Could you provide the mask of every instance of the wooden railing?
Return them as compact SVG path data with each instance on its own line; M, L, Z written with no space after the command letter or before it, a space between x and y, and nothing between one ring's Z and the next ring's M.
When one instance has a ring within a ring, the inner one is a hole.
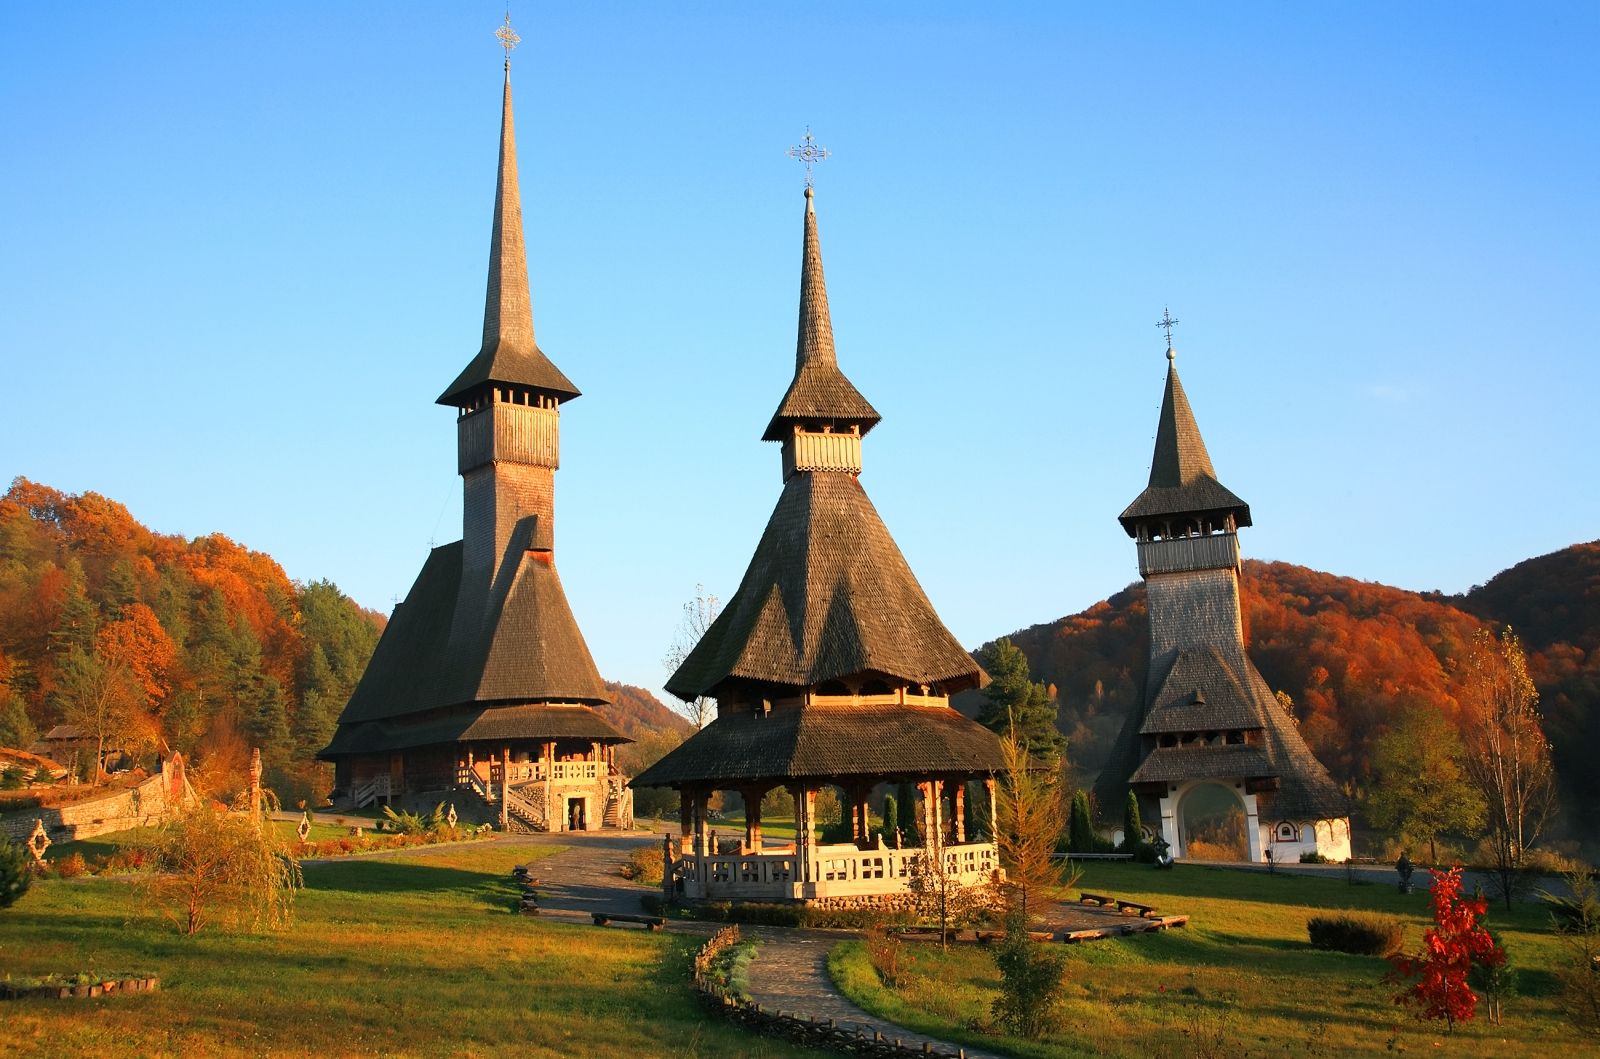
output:
M735 854L683 855L677 869L691 889L689 895L708 898L793 896L794 886L804 886L809 897L888 894L908 891L926 850L921 847L862 850L852 844L815 846L804 859L792 848ZM1000 866L996 848L992 843L966 843L946 846L942 851L948 876L960 886L977 886L989 883Z
M604 779L608 774L606 762L593 760L559 761L551 763L548 775L557 783L591 783ZM513 785L545 781L547 777L546 763L542 761L512 762L509 767L509 780ZM497 787L504 782L502 777L506 770L505 765L498 760L490 763L489 782Z

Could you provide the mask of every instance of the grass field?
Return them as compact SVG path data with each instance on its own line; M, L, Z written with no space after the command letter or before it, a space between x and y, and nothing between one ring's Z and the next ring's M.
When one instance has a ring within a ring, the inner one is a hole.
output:
M1388 965L1380 959L1313 950L1307 942L1305 919L1320 909L1358 908L1401 915L1409 922L1408 947L1416 947L1428 922L1427 894L1399 895L1392 886L1350 886L1342 880L1241 873L1192 865L1158 873L1143 865L1090 865L1080 886L1156 905L1163 913L1190 913L1190 927L1153 935L1060 948L1068 957L1066 1028L1045 1042L1005 1041L983 1032L999 980L988 950L963 945L944 955L933 945L906 944L901 963L910 980L899 990L888 989L872 966L864 942L844 942L829 957L836 983L857 1003L879 1015L928 1033L1022 1056L1118 1055L1122 1056L1367 1055L1393 1049L1425 1054L1440 1049L1472 1055L1573 1056L1597 1051L1560 1018L1551 995L1555 987L1548 969L1560 950L1543 913L1535 906L1520 907L1512 917L1491 908L1489 926L1500 934L1519 977L1519 995L1508 1001L1503 1028L1478 1019L1445 1038L1441 1025L1421 1023L1391 1002L1397 987L1381 980Z
M294 924L278 934L181 936L127 879L44 880L0 917L0 974L34 975L52 972L141 970L161 976L161 993L84 1001L8 1001L0 1005L0 1055L345 1055L690 1056L788 1056L806 1054L747 1035L701 1013L688 982L688 957L696 942L675 936L562 925L514 915L510 867L552 852L555 848L476 844L409 851L392 857L307 864Z

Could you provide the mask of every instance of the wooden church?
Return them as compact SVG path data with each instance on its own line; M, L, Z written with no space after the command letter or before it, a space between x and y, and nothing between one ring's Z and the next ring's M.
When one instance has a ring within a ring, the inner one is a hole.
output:
M433 549L405 600L398 605L321 758L335 764L335 794L357 805L412 796L425 801L448 791L484 801L508 828L530 830L585 830L632 824L632 795L615 768L614 747L628 740L593 708L609 700L555 569L554 473L559 465L560 410L581 393L535 342L521 214L512 105L508 31L498 170L481 349L436 401L456 410L458 470L464 482L463 540Z
M1002 762L997 737L950 707L950 695L988 682L984 673L941 622L860 483L863 439L881 417L838 367L811 188L806 189L795 375L762 437L780 444L783 488L735 596L665 686L686 702L705 695L718 700L717 718L636 778L633 785L670 787L680 791L681 833L669 856L682 893L690 898L801 902L828 907L906 903L919 859L935 850L900 847L894 836L871 832L867 798L878 783L913 783L920 791L922 834L945 860L946 877L965 887L988 884L1000 868L993 841L966 832L965 792L970 781L991 783ZM716 791L738 791L746 808L746 831L735 849L717 849L709 829L709 801ZM761 833L762 796L777 786L791 791L796 809L796 840L771 843ZM846 841L824 841L815 810L820 789L837 787L851 837Z
M1238 529L1252 525L1249 506L1218 480L1175 366L1175 355L1169 344L1166 382L1148 485L1120 516L1122 527L1136 542L1140 573L1146 584L1149 618L1149 659L1143 705L1130 714L1097 785L1098 802L1112 812L1123 804L1130 788L1138 794L1143 821L1159 820L1159 833L1176 857L1183 857L1191 837L1184 823L1187 799L1208 797L1234 803L1244 815L1246 856L1255 861L1297 862L1307 852L1342 861L1351 856L1348 800L1318 761L1247 655L1240 609Z

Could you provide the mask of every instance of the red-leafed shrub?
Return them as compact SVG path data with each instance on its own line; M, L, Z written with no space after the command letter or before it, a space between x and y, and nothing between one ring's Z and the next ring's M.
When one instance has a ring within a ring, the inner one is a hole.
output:
M1432 900L1435 925L1424 934L1422 953L1411 955L1398 954L1389 957L1394 969L1389 976L1390 981L1416 980L1394 998L1396 1003L1417 1008L1417 1018L1446 1021L1449 1030L1456 1022L1473 1019L1479 999L1470 987L1468 977L1474 966L1490 968L1504 964L1506 955L1479 921L1487 910L1487 902L1480 897L1461 896L1461 869L1458 865L1446 872L1433 872Z

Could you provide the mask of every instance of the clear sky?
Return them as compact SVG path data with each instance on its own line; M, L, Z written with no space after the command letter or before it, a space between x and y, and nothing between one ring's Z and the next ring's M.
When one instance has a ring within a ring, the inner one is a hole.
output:
M1600 168L1599 4L944 4L928 3L516 5L513 78L533 301L540 344L586 394L565 409L557 508L557 564L602 673L654 688L681 606L698 584L731 595L781 487L778 448L758 439L792 372L803 200L801 169L783 154L809 124L834 156L817 169L817 206L841 366L885 417L866 443L863 482L948 625L966 645L1079 610L1137 578L1133 548L1114 520L1147 476L1165 363L1155 319L1172 306L1182 375L1222 481L1253 505L1244 552L1415 589L1463 590L1519 560L1600 535L1594 433ZM13 4L0 9L0 474L111 495L160 532L225 534L277 557L296 580L329 578L370 607L404 596L429 547L460 536L453 413L431 402L479 347L502 78L498 3Z

